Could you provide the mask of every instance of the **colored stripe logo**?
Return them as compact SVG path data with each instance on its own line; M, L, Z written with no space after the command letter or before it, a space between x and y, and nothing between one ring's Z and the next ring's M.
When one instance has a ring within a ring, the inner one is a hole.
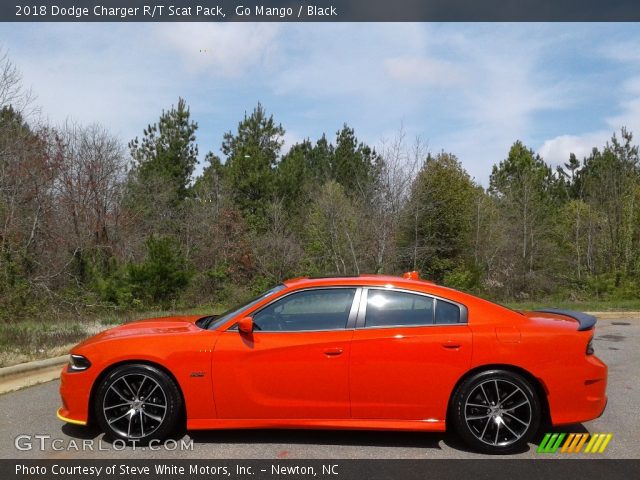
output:
M555 453L559 450L560 453L580 453L584 446L584 453L603 453L614 435L610 433L597 433L593 434L583 433L574 433L570 434L562 433L547 433L542 440L537 449L537 453Z

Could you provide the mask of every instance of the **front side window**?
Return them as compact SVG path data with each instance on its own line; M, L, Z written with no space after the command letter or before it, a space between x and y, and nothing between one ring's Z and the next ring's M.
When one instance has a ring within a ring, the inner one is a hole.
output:
M336 330L346 328L347 323L356 290L355 288L337 288L333 289L317 289L303 291L291 294L257 312L253 317L255 331L281 331L288 332L295 331Z
M428 325L433 324L434 308L434 299L426 296L397 291L385 290L375 290L373 289L368 291L365 321L365 327L406 326Z
M218 316L214 316L204 317L198 320L196 323L199 327L206 329L214 330L225 323L232 318L241 314L268 297L286 288L285 285L281 284L242 304L236 306L230 309Z

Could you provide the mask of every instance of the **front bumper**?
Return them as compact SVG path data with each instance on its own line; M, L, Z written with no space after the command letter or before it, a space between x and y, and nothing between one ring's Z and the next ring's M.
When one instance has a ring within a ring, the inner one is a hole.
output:
M56 414L57 418L64 422L73 424L82 425L87 425L87 421L75 420L67 416L70 415L69 411L64 408L65 407L61 407L57 410Z
M62 406L57 410L57 417L64 422L80 425L87 425L89 420L89 401L92 382L88 371L84 372L69 372L66 364L61 371L60 394L62 402Z

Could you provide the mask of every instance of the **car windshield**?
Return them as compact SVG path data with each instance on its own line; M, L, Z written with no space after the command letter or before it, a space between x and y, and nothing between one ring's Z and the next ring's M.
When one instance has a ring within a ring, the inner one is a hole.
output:
M203 328L211 330L215 329L230 319L241 314L242 312L246 311L264 299L286 288L285 285L281 284L265 292L243 304L237 305L221 314L220 316L214 316L209 319L203 327Z

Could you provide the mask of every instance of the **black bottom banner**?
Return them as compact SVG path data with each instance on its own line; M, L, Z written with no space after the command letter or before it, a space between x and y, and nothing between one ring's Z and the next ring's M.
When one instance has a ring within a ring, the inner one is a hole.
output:
M345 480L372 480L395 479L407 480L444 479L515 479L519 480L548 479L640 479L640 460L610 460L565 459L514 460L498 458L478 460L268 460L208 460L204 459L182 460L69 460L22 460L0 459L0 480L60 479L87 480L142 479L150 480L219 479L226 478L260 480L283 478L299 479L306 478Z

